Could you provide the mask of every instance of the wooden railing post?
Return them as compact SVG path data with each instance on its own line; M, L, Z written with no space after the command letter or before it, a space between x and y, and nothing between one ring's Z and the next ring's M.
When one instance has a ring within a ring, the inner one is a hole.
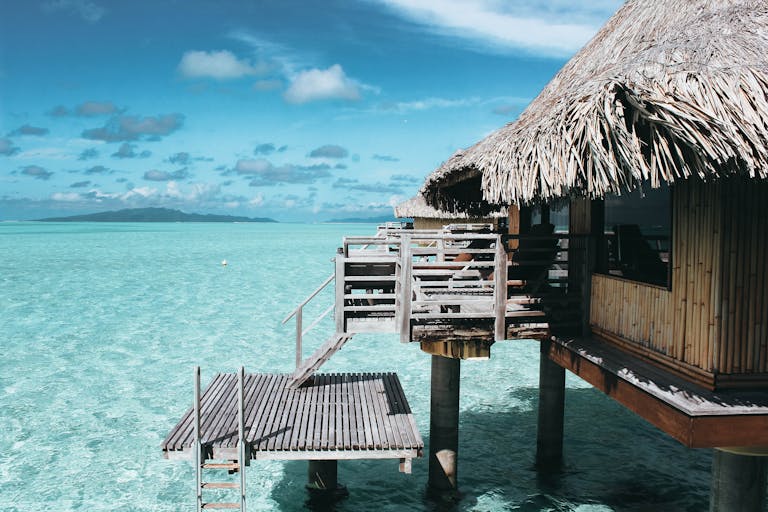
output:
M194 426L193 458L195 466L196 482L196 500L198 512L202 510L203 503L202 498L202 445L200 427L200 411L201 407L200 384L200 367L196 366L194 370Z
M502 341L506 339L506 313L507 291L507 254L501 236L497 236L494 272L494 309L495 323L494 327L495 335L495 341Z
M303 307L299 307L296 313L296 345L295 364L297 369L301 366L302 358L302 333L303 325L302 327L303 315Z
M344 297L345 293L345 278L344 274L345 264L345 253L343 248L338 248L335 260L335 316L336 332L341 333L345 332L344 307L345 301Z
M245 491L246 481L245 477L246 455L247 457L245 434L245 409L244 397L245 375L244 367L240 366L238 374L238 439L239 453L240 487L240 512L246 512L246 496Z
M401 249L400 253L401 269L400 302L400 341L406 343L410 341L410 329L412 301L412 267L411 240L410 235L403 235L401 238Z

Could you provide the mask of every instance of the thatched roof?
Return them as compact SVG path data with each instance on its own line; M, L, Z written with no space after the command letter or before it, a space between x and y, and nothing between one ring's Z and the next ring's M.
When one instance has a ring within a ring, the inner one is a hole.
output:
M398 218L413 218L436 219L469 219L471 216L466 213L456 213L439 210L429 206L423 196L417 195L394 206L394 215ZM501 208L487 215L487 217L494 218L507 217L507 208Z
M481 210L491 204L528 203L576 193L597 197L634 188L646 180L652 186L692 176L707 178L736 173L768 179L768 1L758 0L629 0L582 50L573 57L517 119L465 151L457 153L427 179L421 192L430 204L446 209ZM456 184L471 179L480 185L485 204L462 196L468 190Z

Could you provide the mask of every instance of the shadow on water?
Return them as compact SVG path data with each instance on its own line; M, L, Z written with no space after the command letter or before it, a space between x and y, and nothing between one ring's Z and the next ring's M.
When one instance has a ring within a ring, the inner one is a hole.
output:
M538 393L536 388L510 388L505 393L511 407L504 408L486 406L462 411L458 470L461 498L458 502L428 498L426 491L428 460L428 431L423 433L427 445L424 458L413 461L413 475L398 474L396 461L339 461L339 481L348 487L350 496L333 504L309 501L305 489L307 462L286 462L282 478L273 489L271 497L283 511L310 510L316 512L379 511L424 511L437 512L470 511L522 511L635 512L698 511L707 509L711 458L710 450L689 450L595 390L587 388L567 389L566 396L564 465L561 471L541 474L534 468ZM418 416L428 411L414 411Z

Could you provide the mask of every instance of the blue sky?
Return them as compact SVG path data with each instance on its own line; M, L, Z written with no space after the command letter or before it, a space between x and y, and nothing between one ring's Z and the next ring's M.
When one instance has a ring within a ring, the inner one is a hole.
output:
M617 0L596 0L591 2L512 0L240 0L0 0L0 220L25 219L135 207L164 206L195 212L271 217L283 221L320 221L342 217L366 217L390 214L392 204L413 196L426 176L458 148L466 147L515 118L553 76L622 3Z

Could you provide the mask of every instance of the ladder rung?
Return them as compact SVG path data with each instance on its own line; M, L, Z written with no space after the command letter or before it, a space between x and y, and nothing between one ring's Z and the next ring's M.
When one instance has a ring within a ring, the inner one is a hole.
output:
M200 466L204 469L218 469L237 470L241 467L238 462L232 462L230 463L205 463Z
M232 489L239 488L239 484L232 482L207 482L202 484L202 489Z
M203 503L202 506L203 509L240 509L240 503L214 502L212 503Z

